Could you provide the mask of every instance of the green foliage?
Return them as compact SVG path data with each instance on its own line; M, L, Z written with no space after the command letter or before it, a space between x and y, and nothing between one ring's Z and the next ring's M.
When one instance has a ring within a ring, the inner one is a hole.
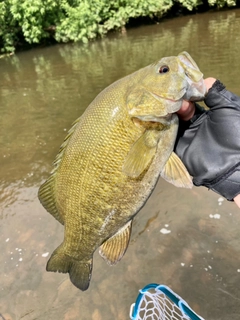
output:
M234 0L207 0L209 1L209 5L212 6L216 5L219 8L221 8L227 5L229 7L234 6L236 5L236 1Z
M198 6L202 4L202 0L179 0L179 1L183 7L184 7L191 11L192 10ZM210 0L208 1L213 1L213 2L216 0ZM224 1L226 0L222 0ZM214 5L213 3L212 5Z
M110 30L124 27L128 23L131 18L146 17L160 19L175 3L179 3L184 7L190 10L197 7L203 2L200 0L30 0L0 0L0 48L2 52L14 52L15 48L25 43L38 43L42 42L47 38L53 39L58 42L81 41L86 43L91 39L104 35ZM209 6L223 7L224 5L231 6L236 4L235 0L208 0Z
M225 6L231 7L236 5L236 0L208 0L208 3L209 7L215 7L219 9L224 7ZM186 8L190 11L194 9L195 7L195 9L200 5L204 3L204 1L200 0L178 0L178 1L182 6Z

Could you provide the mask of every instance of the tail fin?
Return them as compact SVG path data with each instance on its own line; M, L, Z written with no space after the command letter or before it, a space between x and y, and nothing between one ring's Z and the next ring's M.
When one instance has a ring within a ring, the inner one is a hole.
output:
M69 273L69 276L72 283L78 288L83 291L87 290L89 286L90 281L92 272L92 259L91 259L87 261L81 261L74 259L74 258L63 253L62 252L58 253L59 249L57 248L53 253L52 255L48 261L46 269L48 271L64 273Z

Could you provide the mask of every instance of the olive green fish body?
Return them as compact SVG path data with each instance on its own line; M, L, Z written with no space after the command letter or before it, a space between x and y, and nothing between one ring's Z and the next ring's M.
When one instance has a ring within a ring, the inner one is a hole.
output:
M87 255L90 251L90 256L101 243L118 230L120 225L126 224L132 212L132 203L135 203L132 197L137 197L133 194L135 186L140 182L127 176L122 171L122 166L131 146L140 136L143 133L144 129L136 127L129 117L127 111L121 107L123 100L123 95L116 88L114 96L104 92L90 105L88 109L80 119L65 150L55 178L55 186L56 202L59 212L64 219L65 229L68 226L67 221L75 220L84 221L85 228L79 223L74 225L77 235L81 240L81 246L80 250L76 249L76 257L79 258L79 255ZM90 226L91 230L86 240L85 233L85 229Z
M118 262L126 251L130 239L132 219L145 203L152 192L160 175L168 181L178 186L191 187L192 182L185 168L178 157L172 152L178 128L178 119L174 112L180 108L184 96L189 95L193 98L199 94L203 99L205 91L202 87L202 75L195 65L189 80L186 76L186 65L178 59L189 59L188 54L184 53L176 57L162 59L157 63L144 68L114 83L101 92L92 102L81 117L77 120L63 144L55 161L53 172L47 181L40 187L39 198L44 207L60 222L64 225L64 241L53 253L47 264L47 271L69 272L70 278L74 285L84 291L88 288L91 275L93 254L100 246L100 254L110 265ZM171 70L170 75L159 72L166 66ZM202 89L198 90L197 82Z
M144 132L144 128L136 126L130 118L126 109L121 107L126 99L126 94L121 93L121 83L119 82L102 92L80 119L66 147L54 179L56 207L64 222L65 228L65 238L67 239L69 225L71 241L65 241L64 245L66 254L73 256L77 259L90 259L94 251L107 239L118 231L145 203L155 184L162 168L172 152L173 145L165 147L166 151L160 146L160 151L159 159L155 159L147 173L138 179L134 179L123 173L123 165L132 145ZM177 126L177 117L173 115L175 125L162 132L162 136L169 140L176 136ZM79 244L72 245L73 231ZM113 90L114 94L109 95L107 90Z

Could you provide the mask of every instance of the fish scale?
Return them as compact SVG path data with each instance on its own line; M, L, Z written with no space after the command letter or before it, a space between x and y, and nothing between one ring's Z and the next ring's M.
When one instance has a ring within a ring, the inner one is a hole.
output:
M184 52L175 57L165 57L156 63L141 69L117 81L105 89L96 97L83 114L74 124L67 137L62 145L54 163L54 168L49 178L39 189L39 198L45 209L64 225L64 239L62 243L52 254L47 264L47 271L69 273L70 279L77 288L84 290L88 288L92 271L93 254L98 247L101 256L111 265L116 264L122 257L127 249L131 233L132 221L137 212L142 208L151 194L160 176L179 187L192 187L192 181L186 169L173 150L178 128L178 119L175 113L181 106L182 100L186 97L193 100L203 99L206 90L203 85L203 76L197 66L188 53Z

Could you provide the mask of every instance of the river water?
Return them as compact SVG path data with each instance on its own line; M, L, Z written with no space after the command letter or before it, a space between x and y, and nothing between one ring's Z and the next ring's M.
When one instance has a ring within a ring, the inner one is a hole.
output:
M78 319L89 320L128 319L130 305L134 302L140 288L151 282L166 284L186 300L194 310L207 320L240 319L240 212L234 204L222 199L216 194L202 187L189 190L178 189L161 179L146 205L135 218L130 245L123 259L115 267L108 267L96 252L94 256L94 268L90 288L85 292L81 292L70 283L68 275L45 272L45 267L49 256L62 240L64 228L46 212L37 199L37 192L40 185L48 176L55 156L71 124L101 90L114 81L165 56L176 55L184 50L189 52L205 75L220 78L231 90L240 95L239 76L240 24L240 9L220 12L212 12L171 19L152 26L145 26L132 29L123 34L117 33L85 46L78 44L60 45L23 52L13 56L0 59L0 151L0 182L1 186L0 201L0 319L13 320L46 320L65 320Z

